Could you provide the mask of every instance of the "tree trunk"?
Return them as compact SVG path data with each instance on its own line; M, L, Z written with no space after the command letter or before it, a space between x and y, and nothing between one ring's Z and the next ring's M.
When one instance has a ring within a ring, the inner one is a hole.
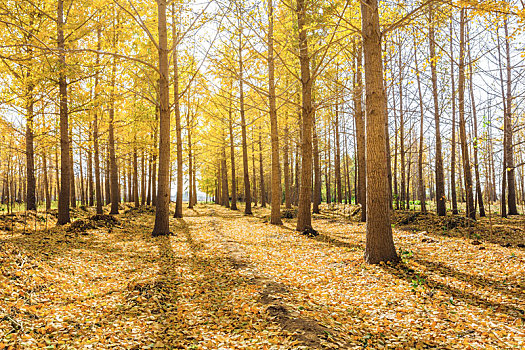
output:
M178 54L179 34L176 27L175 12L175 3L172 4L173 30L173 38L174 42L173 53L174 81L173 80L174 94L174 106L173 106L175 114L176 130L177 156L177 178L176 185L177 189L176 194L176 204L174 216L176 218L182 218L183 216L182 210L183 192L183 163L182 136L182 132L180 111L180 107L179 103L180 99L179 92L179 82L178 59ZM169 103L169 96L168 98L168 105Z
M361 3L363 44L365 57L366 105L367 112L366 127L367 183L367 200L368 210L366 240L365 259L367 263L374 264L386 261L391 261L395 262L399 260L395 249L390 222L390 208L388 192L389 187L387 176L386 133L384 119L384 92L381 41L381 34L379 24L379 16L377 0L363 0Z
M313 122L313 152L314 174L314 181L313 204L313 213L320 213L319 206L321 202L321 178L320 159L320 155L318 141L318 136L316 124L315 112L312 112Z
M133 199L135 207L139 207L140 206L139 197L139 191L138 186L139 188L138 177L138 158L136 146L134 146L133 151L133 191L132 189ZM136 139L135 142L136 144Z
M335 109L336 107L335 114L335 122L334 126L335 136L335 171L336 193L336 199L337 203L342 204L342 192L341 171L341 167L340 144L340 134L339 127L340 129L339 116L339 110L338 112L339 106L336 102Z
M160 75L159 84L160 120L159 161L158 184L158 193L156 199L156 208L155 225L152 234L154 236L165 235L169 235L169 213L170 191L170 118L169 93L168 46L167 41L166 10L167 0L157 0L158 8L159 55L159 71Z
M451 66L451 80L452 94L451 98L452 100L452 120L451 161L450 179L452 207L452 214L457 215L458 213L457 197L456 182L456 171L457 167L456 162L456 100L454 60L453 43L452 36L453 38L453 17L451 17L450 30L450 44Z
M261 207L266 207L265 188L264 178L263 161L262 139L261 133L261 128L259 125L259 168L260 172L259 175L260 185Z
M399 62L399 104L399 135L400 153L400 157L401 165L400 163L401 177L401 185L400 202L402 210L406 209L407 199L408 201L406 190L406 173L405 150L404 123L404 117L403 94L403 65L401 51L402 53L402 46L400 41L399 44Z
M98 70L95 75L94 96L95 104L94 109L93 132L94 163L95 173L95 187L96 209L96 214L103 214L102 203L102 193L100 173L100 166L99 139L98 126L99 128L98 113L99 113L98 106L99 75ZM102 30L99 26L97 29L97 50L101 50L101 40ZM96 61L96 67L99 67L100 63L100 56L101 55L97 54Z
M290 153L289 144L289 132L287 118L287 114L285 114L284 142L284 173L285 195L285 209L291 209L291 195L290 174L290 166L289 151Z
M69 124L69 146L70 168L70 205L72 208L76 208L77 204L76 190L75 185L75 174L74 167L73 146L73 133L72 126L73 125Z
M231 178L232 184L232 193L231 210L238 210L237 205L237 189L236 178L235 155L235 151L233 131L233 120L232 115L231 104L228 111L229 115L229 127L230 149L231 172L232 176Z
M507 19L505 17L504 21L506 60L506 70L507 74L506 83L506 100L507 98L506 107L506 111L504 119L504 136L506 140L506 144L504 149L506 161L507 182L508 194L508 215L518 215L517 207L516 194L515 165L513 148L513 132L512 109L512 100L513 100L511 88L512 79L510 43Z
M367 147L365 136L365 120L363 115L362 106L362 48L359 42L356 49L357 68L356 71L356 82L354 92L355 117L356 135L357 150L358 170L358 202L361 206L361 216L360 218L361 222L365 222L367 217L367 195L366 197L367 189L367 180L366 145Z
M108 135L110 166L110 172L111 202L110 214L118 214L119 212L118 206L119 202L119 188L115 146L114 126L115 102L115 85L117 60L114 56L112 65L111 82L110 99ZM118 37L116 33L114 33L113 48L115 51L118 41Z
M418 156L418 193L420 204L421 212L426 212L426 193L424 185L423 171L424 135L424 116L423 99L421 87L420 74L417 53L417 49L415 39L414 40L414 54L415 64L417 83L418 93L420 108L420 126Z
M310 75L310 59L308 49L306 14L306 0L297 0L297 14L299 38L299 56L301 76L302 96L302 128L301 151L302 160L301 169L300 189L298 207L298 213L296 231L302 231L312 228L311 221L311 205L312 183L312 133L313 119L312 96L312 79Z
M471 106L472 110L474 139L473 145L474 159L475 164L474 165L476 185L476 197L479 208L480 217L485 217L486 215L483 200L483 196L481 186L480 174L479 169L479 163L478 150L479 146L478 133L477 127L478 127L477 115L476 104L474 95L473 74L473 67L472 62L470 44L468 50L469 66L469 70L470 94ZM469 42L468 37L467 38L467 42Z
M69 208L70 192L70 177L69 134L67 90L67 82L65 72L66 67L65 52L65 42L63 29L64 25L63 6L63 0L58 0L57 13L59 61L59 104L60 126L61 166L61 178L60 193L58 207L58 224L62 225L70 222Z
M229 196L228 183L228 175L227 169L226 154L225 150L226 146L224 145L223 144L222 151L221 166L222 174L221 172L222 184L222 205L229 209L230 206Z
M47 160L46 151L42 152L42 160L43 172L44 180L43 178L44 184L45 195L46 207L46 212L50 210L51 208L51 198L49 184L48 171L47 164Z
M79 150L79 162L80 182L80 191L81 205L85 205L85 200L84 181L83 171L82 154L82 149L80 145ZM79 137L79 144L82 142L81 137Z
M432 90L434 106L435 131L436 139L435 161L436 181L436 209L438 216L446 216L446 200L445 193L444 174L442 152L442 147L440 125L440 116L438 98L437 71L437 59L435 45L435 36L433 18L433 6L429 6L429 43L431 66L431 70Z
M245 207L244 213L247 215L252 215L251 202L251 194L249 174L248 157L246 126L245 111L244 100L243 77L243 70L242 47L242 29L239 25L239 45L238 49L239 59L239 100L240 106L241 128L242 145L243 159L243 173L244 185Z
M26 209L37 211L36 198L36 187L34 157L34 139L33 128L34 106L34 102L33 95L34 85L32 81L31 70L31 66L29 66L26 76L27 81L26 100L26 142L26 169L27 173L26 180ZM31 55L31 50L28 50L29 55Z
M255 146L255 142L254 129L255 127L253 123L252 126L252 130L251 128L252 134L252 141L251 146L252 144L252 176L253 190L253 194L251 197L253 200L254 206L257 206L257 186L256 175ZM246 198L245 201L247 201Z
M465 87L465 38L464 30L465 24L465 10L463 7L460 12L460 52L459 63L458 92L459 112L460 134L462 157L462 162L464 173L466 196L466 216L475 220L476 216L474 205L473 188L467 139L465 117L465 91L464 93Z
M281 178L280 167L279 144L279 136L277 114L274 70L273 41L273 25L274 21L273 14L273 0L269 0L268 3L268 18L269 22L268 33L268 74L269 96L269 108L271 132L271 147L272 151L271 164L271 216L270 223L276 225L282 225L280 208L281 202Z

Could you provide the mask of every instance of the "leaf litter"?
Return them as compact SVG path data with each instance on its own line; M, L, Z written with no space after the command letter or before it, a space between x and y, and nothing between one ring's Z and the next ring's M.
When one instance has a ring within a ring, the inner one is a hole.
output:
M320 235L310 238L295 231L293 214L280 226L273 226L260 219L268 216L268 209L256 208L254 218L214 205L198 205L195 210L186 210L184 219L171 219L172 236L151 238L154 214L151 210L127 210L114 220L107 217L91 220L89 211L77 217L90 225L79 232L66 227L44 228L44 220L39 220L33 233L27 236L27 223L16 221L11 231L0 231L0 348L55 349L306 349L314 348L439 349L520 348L525 347L525 254L522 249L483 242L482 249L465 238L394 228L394 240L404 263L394 266L386 265L370 266L363 262L365 226L339 217L314 217L313 225Z

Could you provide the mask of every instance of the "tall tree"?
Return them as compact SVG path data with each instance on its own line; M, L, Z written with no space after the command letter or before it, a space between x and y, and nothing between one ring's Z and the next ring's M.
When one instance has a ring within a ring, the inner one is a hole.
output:
M366 121L367 189L367 202L368 208L366 236L365 261L371 264L387 261L395 262L399 260L394 245L390 220L389 186L387 176L386 133L384 119L384 91L381 40L381 33L379 23L378 0L363 0L361 2L362 32L365 63L366 105L367 116Z
M303 0L297 0L296 9L299 38L299 50L300 73L302 101L302 107L301 114L302 124L301 153L302 159L297 223L296 230L301 231L308 229L312 229L311 220L312 171L312 128L313 124L312 91L312 79L310 75L310 59L308 51L307 25L306 18L307 10L306 12L307 1Z
M279 145L279 139L277 119L276 94L275 89L275 68L273 48L274 48L273 37L273 26L274 22L273 7L273 0L268 0L268 59L268 91L271 133L271 150L272 154L271 163L271 214L270 223L276 225L282 225L280 209L281 199L281 179L280 168Z
M465 8L461 8L460 13L460 42L458 88L459 125L460 129L460 139L462 155L462 162L464 174L466 195L466 216L472 219L476 220L476 214L474 206L473 187L468 146L467 141L465 113L465 47L466 43L465 38Z
M64 26L64 17L63 0L58 0L57 5L57 28L58 46L59 68L59 113L60 123L61 177L60 193L58 207L58 224L62 225L70 222L69 206L70 198L70 157L68 107L68 86L66 78L66 62L65 49Z
M158 32L159 38L158 42L159 68L159 118L160 122L159 137L159 155L158 192L156 200L156 212L154 228L152 232L153 236L165 235L169 235L169 213L170 191L170 176L169 172L170 164L170 118L169 91L168 48L166 14L167 0L157 0L158 12Z
M442 147L440 123L440 115L438 97L437 68L437 63L435 33L435 26L433 16L434 7L431 3L429 7L429 44L431 69L432 91L434 107L435 135L435 169L436 185L436 211L439 216L446 216L446 210L445 183L444 175L442 151Z

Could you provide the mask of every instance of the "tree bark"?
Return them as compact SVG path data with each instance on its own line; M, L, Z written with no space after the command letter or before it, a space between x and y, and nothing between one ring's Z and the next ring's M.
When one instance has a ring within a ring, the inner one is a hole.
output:
M453 33L453 17L451 17L450 30L450 44L451 66L451 82L452 96L451 95L452 102L452 118L451 161L450 179L451 185L452 214L457 215L458 213L457 197L456 182L456 171L457 167L456 162L456 97L455 82L454 63L453 40L452 41Z
M159 70L160 74L159 84L160 120L159 161L158 184L158 191L156 199L156 208L155 225L152 234L154 236L165 235L169 235L169 213L170 191L170 121L169 88L168 50L167 37L166 12L167 0L157 0L158 10L159 56Z
M177 178L176 185L177 189L176 194L176 202L174 218L183 218L182 208L183 194L183 163L182 136L182 132L180 110L179 80L178 59L178 54L179 34L176 27L175 12L175 3L172 3L173 30L173 41L174 39L173 56L174 79L173 83L174 91L174 108L176 128L177 158ZM169 96L168 98L168 104L169 102Z
M268 18L269 22L268 33L268 65L269 107L271 134L271 147L272 151L271 164L271 214L270 223L274 225L282 225L280 208L281 202L281 174L280 167L279 144L279 136L277 114L274 70L273 39L273 25L274 21L273 10L273 0L268 0Z
M34 106L34 100L33 95L34 85L31 80L32 79L31 72L31 64L30 62L26 76L27 81L26 100L26 142L26 173L27 171L26 180L26 209L37 211L36 198L36 187L34 157L34 139L33 128ZM28 51L29 55L31 55L31 50Z
M377 0L363 0L361 3L363 44L365 60L366 106L367 111L366 128L367 182L367 201L368 209L365 256L366 262L372 264L388 261L396 262L399 260L395 249L390 222L390 208L388 192L389 187L387 176L386 133L384 119L384 90L381 43L381 34L379 24L379 14Z
M110 171L111 203L110 214L118 214L119 212L118 206L119 202L119 188L116 157L115 146L114 125L115 103L115 87L117 58L113 57L112 71L111 76L111 84L109 116L108 136L110 164ZM114 33L113 48L115 51L118 40L118 35Z
M258 137L259 141L259 171L260 189L261 203L261 207L266 207L265 188L264 178L263 159L262 138L261 133L262 135L261 128L259 125L259 133Z
M238 36L239 44L238 51L239 59L238 63L239 67L239 100L240 106L241 128L242 145L243 159L243 175L244 185L245 207L244 214L248 215L252 215L251 202L251 194L249 174L248 157L247 141L246 128L245 109L244 100L243 77L243 69L242 46L242 28L239 24L239 38Z
M437 72L437 63L438 57L436 56L435 41L435 34L433 20L433 6L429 6L429 43L431 66L431 70L432 90L434 106L435 134L436 138L435 142L436 146L435 154L436 188L436 209L438 216L446 216L446 203L444 177L443 161L442 154L442 146L440 126L440 117L438 97Z
M474 139L473 143L474 163L475 176L476 184L476 192L475 197L477 201L479 208L480 217L485 217L486 215L483 200L479 168L479 162L478 151L479 145L478 132L477 128L478 126L476 104L474 95L473 74L473 67L472 62L470 44L468 49L469 67L469 72L470 94L471 106L472 110ZM467 36L467 42L469 41Z
M306 15L306 0L297 0L297 14L299 38L299 56L301 76L302 96L302 125L301 154L302 158L299 200L298 205L298 213L296 231L302 231L312 228L311 221L311 205L312 183L312 128L313 124L312 93L312 79L310 75L310 59L308 51L308 47Z
M467 141L465 115L465 54L465 35L464 31L465 23L465 10L463 7L460 12L460 49L459 66L458 89L458 98L460 135L462 155L462 163L464 171L464 175L466 195L466 216L472 219L476 220L476 214L474 206L473 188L468 146Z
M512 107L512 100L513 100L511 88L512 78L512 70L510 58L511 54L510 49L510 43L507 19L505 17L504 22L505 41L506 61L506 71L507 75L506 80L506 110L504 124L504 136L506 139L506 145L504 151L505 152L506 164L508 196L508 215L518 215L517 207L516 192L515 167L514 157L513 134Z
M231 178L232 186L232 193L231 210L238 210L237 205L237 189L236 178L235 155L235 151L233 131L233 121L231 104L228 111L229 115L229 127L230 149L231 172L232 176Z
M426 193L424 185L423 171L424 135L424 119L423 98L422 94L420 76L418 60L417 55L417 48L414 42L414 55L416 74L418 93L420 109L420 126L418 156L418 194L421 208L421 212L426 212Z
M63 29L64 25L63 6L63 0L58 0L57 13L58 48L59 54L59 105L60 127L61 165L61 178L60 193L58 207L58 224L62 225L70 222L69 206L70 194L70 177L69 134L67 90L65 48L65 42Z
M284 148L283 152L284 154L284 173L285 195L285 209L291 209L291 195L290 174L290 166L289 151L290 153L289 144L289 139L290 135L289 134L288 121L287 114L285 114L284 140Z
M363 91L362 84L362 48L359 42L356 48L356 59L357 63L356 67L356 81L354 91L354 98L355 114L354 114L356 130L357 157L358 163L358 186L357 200L361 207L361 212L360 221L365 223L367 216L367 188L367 173L366 152L365 123L362 107L362 95Z

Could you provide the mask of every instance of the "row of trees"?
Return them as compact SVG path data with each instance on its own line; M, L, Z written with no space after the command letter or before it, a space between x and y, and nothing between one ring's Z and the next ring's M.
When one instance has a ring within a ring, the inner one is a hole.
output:
M405 209L417 202L423 212L433 202L438 215L446 215L448 201L456 214L464 197L467 217L485 216L486 202L501 201L500 215L517 214L519 200L524 200L522 141L523 137L518 58L520 53L516 46L521 10L510 2L448 3L434 2L382 4L379 9L377 1L317 1L301 0L259 3L234 0L198 4L158 0L156 9L136 1L93 2L40 0L23 2L6 1L0 5L3 44L0 53L3 74L2 105L3 110L2 191L3 202L24 201L28 210L36 210L39 199L49 207L58 198L58 224L68 223L70 206L95 205L100 214L104 203L111 204L110 214L117 214L121 200L156 207L154 235L169 234L169 205L174 184L175 217L182 217L183 193L187 190L189 207L195 205L199 192L236 211L241 200L245 214L252 214L252 204L271 205L271 224L281 224L281 206L298 208L297 231L312 230L311 213L319 213L321 201L360 204L362 221L367 221L367 262L397 260L389 218L390 208Z

